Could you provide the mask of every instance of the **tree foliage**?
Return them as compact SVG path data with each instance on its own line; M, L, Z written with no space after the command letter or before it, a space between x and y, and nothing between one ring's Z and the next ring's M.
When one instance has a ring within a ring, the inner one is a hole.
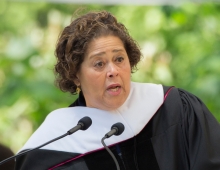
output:
M2 1L0 5L0 35L1 33L0 45L0 142L4 143L9 146L16 152L33 132L42 122L50 111L63 107L66 107L75 100L76 96L64 93L54 86L54 79L53 68L56 61L54 55L54 51L58 36L60 32L74 17L73 13L78 9L83 9L77 13L82 13L93 10L107 10L115 15L128 29L133 38L139 43L142 50L143 56L142 60L139 65L139 70L131 76L133 81L144 82L161 83L165 85L173 85L177 87L185 89L201 98L218 120L220 122L220 100L219 96L220 92L220 69L219 65L220 61L220 18L220 5L208 4L185 4L178 6L113 6L91 5L61 4L36 3L24 2L12 2Z

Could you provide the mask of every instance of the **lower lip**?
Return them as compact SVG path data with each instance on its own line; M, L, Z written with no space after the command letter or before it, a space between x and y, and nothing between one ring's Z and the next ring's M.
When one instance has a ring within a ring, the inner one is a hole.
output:
M113 91L109 89L109 90L106 91L110 94L110 95L115 96L119 95L121 92L121 86L120 89L119 87L117 91Z

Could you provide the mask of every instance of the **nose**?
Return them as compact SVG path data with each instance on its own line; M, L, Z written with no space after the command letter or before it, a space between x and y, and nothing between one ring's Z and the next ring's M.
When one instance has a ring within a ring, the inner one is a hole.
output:
M117 66L112 63L109 63L107 73L107 77L111 78L117 76L118 76L118 72L119 74Z

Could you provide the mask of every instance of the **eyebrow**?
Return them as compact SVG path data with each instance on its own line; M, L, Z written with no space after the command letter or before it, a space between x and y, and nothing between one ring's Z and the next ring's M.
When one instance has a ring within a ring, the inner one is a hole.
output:
M97 56L102 56L102 55L106 53L104 52L100 52L98 53L97 53L93 55L92 55L88 58L90 59ZM125 51L122 49L115 49L111 51L114 53L121 52Z

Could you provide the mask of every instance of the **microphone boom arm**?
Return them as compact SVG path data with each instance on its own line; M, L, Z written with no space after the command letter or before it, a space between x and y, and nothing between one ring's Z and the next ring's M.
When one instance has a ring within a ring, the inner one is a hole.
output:
M69 135L68 132L67 133L62 135L58 137L43 144L35 148L31 149L25 151L10 157L0 162L0 165L16 157L19 157L29 152L40 148L50 143L60 139L68 135Z
M82 118L81 118L76 126L71 129L64 134L45 143L39 146L32 149L27 150L19 153L4 160L0 162L0 166L1 165L10 160L14 158L19 157L29 152L33 151L42 147L51 143L64 137L68 135L70 135L79 130L85 130L89 128L91 126L92 122L91 118L87 116L86 116Z
M109 137L104 136L101 141L101 142L105 148L111 156L113 159L116 165L117 170L121 170L120 169L119 165L115 157L108 147L106 145L104 142L105 139Z

